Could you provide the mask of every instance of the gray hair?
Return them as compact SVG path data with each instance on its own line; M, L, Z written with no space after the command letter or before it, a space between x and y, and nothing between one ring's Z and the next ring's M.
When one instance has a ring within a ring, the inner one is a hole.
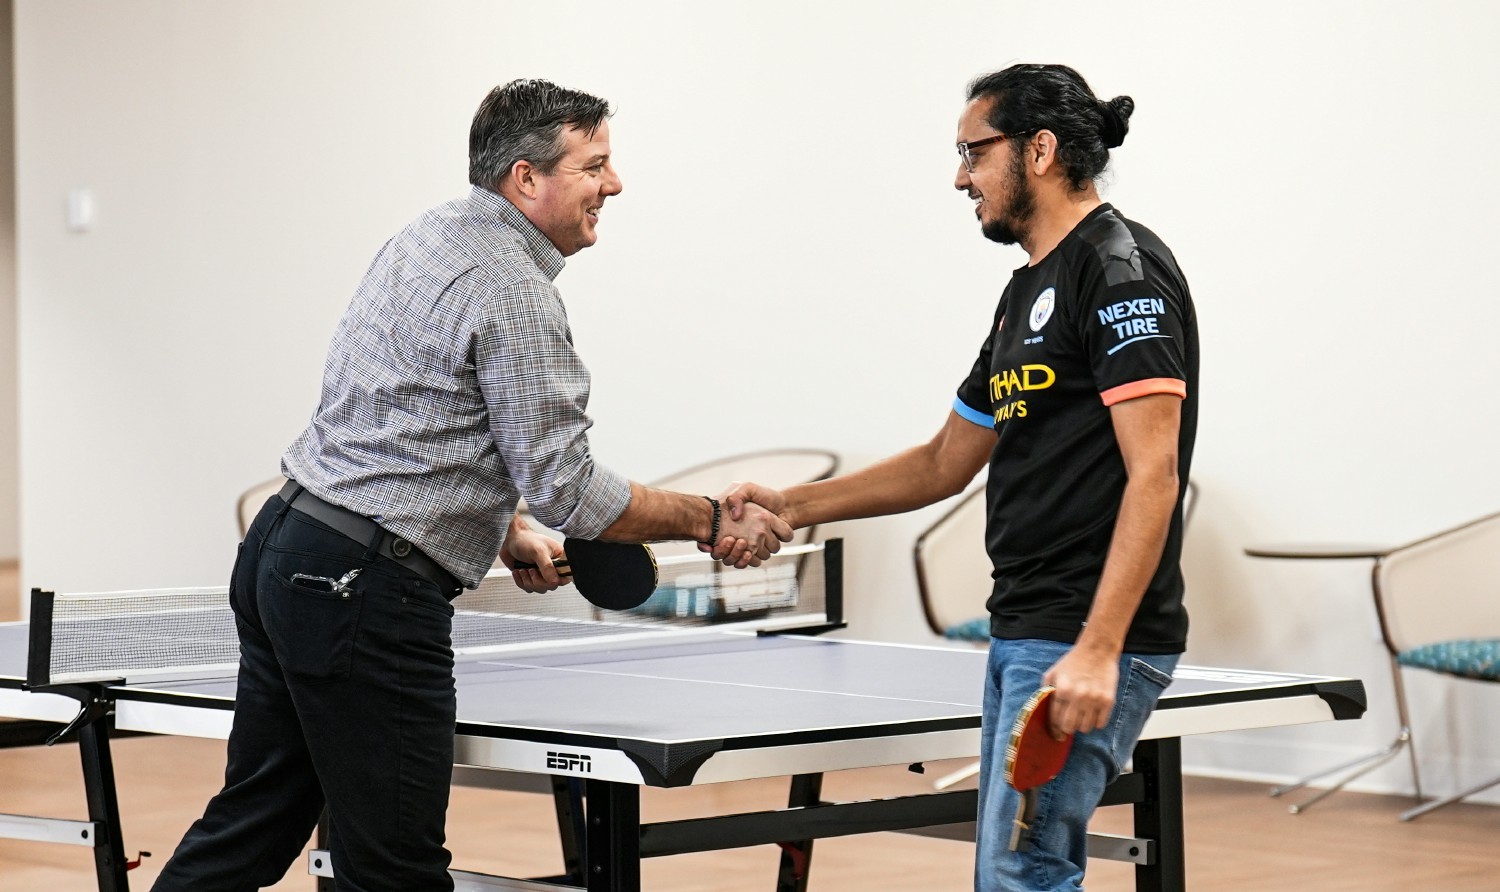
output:
M538 79L518 79L490 91L475 114L471 127L469 145L469 179L471 183L494 191L518 161L527 160L545 174L553 171L564 153L563 127L570 126L592 134L611 113L607 100Z

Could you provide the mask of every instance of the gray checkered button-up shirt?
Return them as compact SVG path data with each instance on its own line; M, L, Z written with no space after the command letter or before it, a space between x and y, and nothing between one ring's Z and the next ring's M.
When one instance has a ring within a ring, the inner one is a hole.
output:
M505 198L475 186L468 197L432 209L390 240L377 255L334 335L325 366L321 402L309 425L283 456L283 472L321 498L379 520L384 528L411 541L471 588L493 564L521 496L541 523L575 537L595 538L623 512L631 499L628 479L592 461L587 436L590 375L574 349L564 305L553 281L565 263L557 249Z

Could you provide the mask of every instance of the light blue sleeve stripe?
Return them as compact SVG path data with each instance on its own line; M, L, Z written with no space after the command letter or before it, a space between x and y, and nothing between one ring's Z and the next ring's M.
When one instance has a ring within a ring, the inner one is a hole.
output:
M965 419L981 427L993 429L994 425L992 417L988 414L971 408L960 399L955 397L952 408L958 414Z

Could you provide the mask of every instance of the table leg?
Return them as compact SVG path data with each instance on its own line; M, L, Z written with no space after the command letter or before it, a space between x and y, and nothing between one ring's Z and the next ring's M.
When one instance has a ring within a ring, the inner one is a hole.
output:
M1181 743L1178 737L1139 741L1133 755L1133 772L1142 776L1145 784L1145 798L1134 806L1134 832L1137 837L1156 840L1156 863L1136 866L1136 892L1185 892L1185 852L1181 763Z
M129 888L112 758L109 743L110 719L85 723L77 729L79 750L84 776L89 819L97 824L103 838L94 840L94 855L100 892L126 892Z
M807 892L813 844L813 839L781 842L782 852L776 888L777 892ZM821 800L822 773L793 776L788 805L795 808L817 805Z
M640 791L637 785L588 779L586 787L587 840L586 847L588 861L587 892L641 892L640 820Z
M580 779L561 776L551 776L551 783L561 851L564 863L564 872L558 880L576 886L585 883L584 855L582 849L587 833L584 816L583 789L584 782Z

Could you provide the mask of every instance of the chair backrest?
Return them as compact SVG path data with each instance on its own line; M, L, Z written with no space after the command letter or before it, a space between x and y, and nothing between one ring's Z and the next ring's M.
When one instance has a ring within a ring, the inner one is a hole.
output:
M242 494L237 501L236 510L240 535L242 539L267 499L279 492L286 482L286 478L278 475L251 488Z
M1421 645L1450 640L1500 637L1500 513L1495 513L1395 549L1376 562L1374 572L1374 590L1386 644L1393 654Z
M835 453L824 450L789 448L758 451L730 456L687 468L649 483L655 488L681 492L715 496L736 482L753 482L777 489L825 479L835 475L840 461ZM688 542L664 542L651 545L658 556L696 552L696 544ZM796 531L792 544L801 544L813 540L815 528L809 527Z
M915 543L914 555L919 592L927 622L936 634L941 635L954 626L984 614L986 601L991 592L992 564L985 547L986 508L985 487L982 483L964 495L953 508L924 532Z

